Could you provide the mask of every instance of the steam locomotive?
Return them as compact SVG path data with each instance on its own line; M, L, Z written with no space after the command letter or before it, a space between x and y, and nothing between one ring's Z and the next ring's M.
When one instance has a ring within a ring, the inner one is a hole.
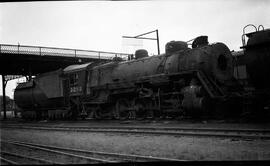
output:
M242 39L243 46L241 47L243 50L231 53L234 55L235 67L234 73L235 77L241 84L245 89L245 93L242 97L244 103L246 103L246 109L253 110L257 110L252 113L250 110L245 113L252 114L254 114L249 116L257 117L256 116L261 118L260 120L264 119L269 118L270 106L270 78L269 80L270 72L270 29L265 29L261 24L257 27L252 24L249 24L243 28L243 32ZM248 28L256 29L253 32L247 33L244 31ZM246 37L248 39L246 42Z
M135 52L135 57L129 57L129 61L122 61L118 57L111 62L102 64L90 63L79 65L72 65L62 69L38 75L33 79L25 83L18 84L13 95L17 105L23 110L22 115L24 119L39 119L46 118L53 119L86 117L100 119L112 118L117 119L137 119L159 117L189 117L193 118L208 117L240 116L243 112L241 112L243 98L240 93L245 92L234 76L234 64L233 57L228 47L222 43L208 44L208 36L199 36L193 40L191 49L186 42L178 41L172 41L166 44L166 50L164 54L149 57L147 51L142 49Z

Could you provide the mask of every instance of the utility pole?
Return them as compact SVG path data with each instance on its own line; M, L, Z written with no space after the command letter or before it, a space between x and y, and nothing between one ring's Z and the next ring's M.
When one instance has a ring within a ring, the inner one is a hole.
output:
M160 55L160 50L159 43L159 39L158 28L156 31L157 39L157 43L158 55Z
M131 38L140 39L153 40L157 40L157 46L158 56L160 54L159 39L158 30L153 30L155 31L152 31L145 33L135 36L131 37L132 36L121 36L124 38ZM140 37L143 36L151 33L156 33L156 38Z
M2 84L3 96L3 100L2 98L3 102L3 105L4 119L6 119L6 99L5 88L6 86L5 75L2 74Z

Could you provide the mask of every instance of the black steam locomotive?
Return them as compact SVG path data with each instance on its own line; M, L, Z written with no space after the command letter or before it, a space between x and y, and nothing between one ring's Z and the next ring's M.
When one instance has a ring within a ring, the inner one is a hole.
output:
M88 117L100 119L112 118L119 119L135 119L159 117L190 117L194 118L205 117L215 117L238 116L242 115L243 99L242 94L246 92L234 77L234 59L230 51L226 45L222 43L209 44L206 36L202 36L195 38L190 49L186 42L178 41L172 41L166 44L166 53L159 55L149 57L146 50L136 50L134 58L130 57L128 61L122 61L117 58L111 62L102 64L90 63L79 65L72 65L59 70L41 74L28 82L19 84L15 90L14 97L17 105L23 109L22 116L27 119L40 119L44 118L55 119L65 118Z
M257 27L251 24L249 24L243 28L242 42L243 44L242 51L235 52L231 53L234 55L235 67L234 73L235 77L240 83L245 90L245 92L242 96L243 103L245 103L245 109L250 111L246 111L246 114L252 114L248 116L257 117L263 117L265 119L269 118L270 106L270 78L269 80L270 72L270 29L266 29L261 25ZM251 27L255 29L253 32L247 33L245 32L246 28L250 28ZM248 39L246 42L246 37Z

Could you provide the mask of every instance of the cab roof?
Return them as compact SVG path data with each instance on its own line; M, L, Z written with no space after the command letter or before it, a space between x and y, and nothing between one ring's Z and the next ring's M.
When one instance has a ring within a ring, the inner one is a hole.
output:
M80 71L84 70L94 62L89 62L91 63L87 63L79 65L71 65L63 69L64 74L65 73L68 73Z

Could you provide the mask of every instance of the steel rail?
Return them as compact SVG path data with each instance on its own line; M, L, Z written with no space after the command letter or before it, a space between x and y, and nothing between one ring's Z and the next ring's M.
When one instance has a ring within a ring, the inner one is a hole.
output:
M63 164L65 163L56 162L52 161L39 158L27 156L19 154L9 152L5 151L1 151L0 153L2 154L16 157L28 159L34 161L40 162L48 164Z
M170 158L159 157L147 156L130 154L114 153L109 152L93 151L84 150L80 149L68 148L55 146L40 144L36 144L27 142L15 141L5 141L7 140L1 142L21 143L22 144L34 146L43 148L44 147L50 149L55 149L63 151L77 152L94 155L99 155L113 157L120 158L121 160L130 161L137 161L135 160L144 161L185 161L187 160L182 160Z
M19 142L5 141L1 140L0 142L10 143L11 144L20 146L25 147L32 148L30 149L35 149L43 151L45 151L57 154L73 157L87 160L92 161L100 162L105 163L114 163L114 161L102 159L91 157L84 156L68 153L55 150L52 150L47 148L41 147L30 145L29 145Z
M210 130L204 130L203 132L198 129L193 130L179 131L170 131L164 130L166 131L158 130L154 130L136 129L130 130L132 129L124 129L116 128L118 129L112 128L114 127L104 129L102 128L95 128L87 127L89 128L69 127L62 127L58 126L48 127L49 126L41 127L36 127L16 126L2 126L3 129L3 127L19 129L28 129L41 130L62 131L66 131L87 132L97 132L118 133L139 134L160 135L181 136L194 136L209 137L213 137L234 138L238 138L259 139L270 139L270 135L258 135L252 134L254 135L248 134L236 134L241 131L229 130L236 133L226 134L229 131L224 131L216 129L212 131ZM225 132L223 133L217 133L219 132Z
M1 156L0 155L0 160L1 160L9 164L14 165L19 165L17 162L4 158Z
M208 128L202 127L196 128L192 127L166 127L154 126L156 127L148 126L67 126L54 125L46 124L41 125L33 124L23 124L24 126L19 126L21 127L42 127L61 128L70 128L93 129L118 129L137 130L164 130L169 131L167 130L176 131L182 131L180 130L187 131L203 131L208 132L206 131L213 132L247 132L256 133L254 132L263 133L269 133L270 135L270 129L239 129L219 128ZM17 124L2 124L3 127L8 126L14 126L16 127L20 125Z
M235 129L217 128L199 128L181 127L153 127L141 126L143 127L135 126L61 126L55 125L51 127L68 128L81 128L90 129L88 128L95 129L120 129L139 130L166 130L166 131L170 130L174 130L181 131L179 130L188 131L204 131L227 132L265 132L270 133L270 129ZM43 127L42 125L41 127Z

